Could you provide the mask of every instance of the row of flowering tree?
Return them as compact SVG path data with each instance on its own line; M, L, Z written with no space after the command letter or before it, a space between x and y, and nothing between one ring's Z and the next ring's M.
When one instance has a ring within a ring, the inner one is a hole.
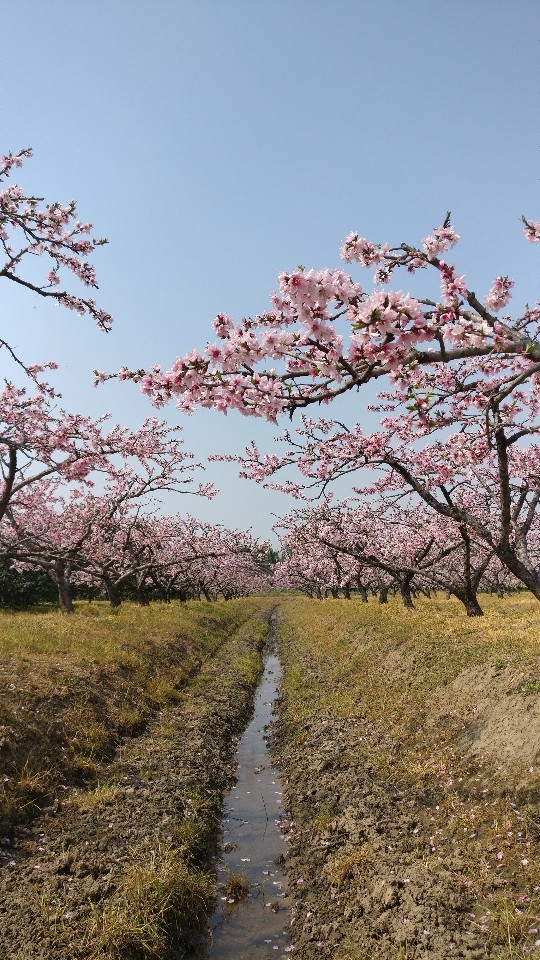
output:
M117 606L127 585L142 603L151 595L164 599L239 595L267 586L266 545L259 545L250 535L186 517L160 515L151 498L166 492L190 492L208 498L216 493L211 484L196 483L194 474L202 467L184 447L179 428L171 428L151 417L139 429L131 430L111 422L108 417L94 419L62 409L58 392L44 378L58 366L54 361L33 364L19 354L10 339L0 335L0 350L24 379L24 387L6 379L0 394L0 553L19 570L38 569L46 572L56 585L62 611L72 612L74 585L106 594L113 605ZM110 331L113 318L86 295L84 288L97 288L96 275L89 258L106 240L92 237L92 225L79 220L75 202L46 204L8 180L31 154L29 149L3 157L0 166L0 247L5 257L0 265L0 278L95 320L101 331ZM82 288L82 296L65 287L73 278Z
M149 496L169 492L189 492L209 498L215 494L212 485L196 482L195 473L201 467L184 448L180 432L150 418L137 431L110 424L106 418L95 420L54 409L54 400L46 393L30 395L8 383L3 391L0 418L0 464L2 471L0 503L0 552L20 569L44 569L57 585L61 609L72 611L72 584L83 581L101 584L114 606L120 601L122 584L136 582L136 593L142 598L150 580L159 596L210 594L221 592L227 595L246 592L247 584L260 583L259 547L248 534L234 533L223 528L198 524L191 519L148 516Z
M45 571L57 586L60 607L63 612L72 613L74 588L82 587L93 596L107 596L113 608L119 606L126 591L144 605L153 597L168 602L172 599L216 599L220 594L227 599L266 588L269 580L264 567L266 546L257 542L248 534L201 522L189 516L164 516L152 509L148 501L125 499L112 484L102 495L79 491L67 500L59 482L45 481L35 485L30 496L16 501L0 531L0 547L18 570L35 569Z
M255 443L238 459L243 475L303 498L325 492L334 479L366 468L376 477L358 489L367 498L405 510L408 501L424 505L426 524L439 523L463 560L464 603L471 614L480 612L475 595L485 573L477 571L496 564L540 599L537 530L540 495L540 452L536 440L540 394L540 312L536 304L507 314L513 283L507 276L498 276L482 298L445 258L458 239L449 217L417 246L375 244L356 234L349 235L341 251L344 262L375 270L375 288L368 293L344 269L298 270L282 274L268 310L235 324L226 313L214 320L216 342L177 360L170 370L120 370L118 377L137 381L158 408L175 397L181 410L191 412L198 405L270 419L334 402L341 394L361 392L368 384L379 384L380 429L372 433L334 421L304 417L296 433L287 431L279 455L261 455ZM0 344L33 382L32 394L7 382L2 399L3 421L0 433L3 485L0 495L0 520L11 509L10 524L17 522L13 502L28 502L29 489L48 480L85 484L99 470L114 484L114 457L134 456L145 469L154 455L141 447L127 453L130 438L124 430L55 409L58 398L42 377L55 363L28 364L3 337ZM0 239L5 255L0 277L93 318L106 331L113 321L92 299L65 290L63 276L71 274L85 287L96 287L95 271L88 258L105 240L93 238L91 225L79 221L74 202L44 206L13 183L0 192ZM398 272L426 275L426 295L418 296L387 288ZM31 153L26 151L2 158L0 183ZM523 219L526 240L540 242L540 223ZM293 465L300 473L302 482L279 481L275 475ZM186 464L174 467L174 485Z
M297 589L319 598L329 593L335 597L341 593L348 598L355 593L366 603L369 592L378 593L380 602L386 602L389 592L399 593L406 608L413 608L413 594L442 590L457 597L471 616L481 615L482 611L478 596L480 590L496 591L501 596L519 583L481 541L472 539L463 525L441 520L422 505L411 503L406 506L393 504L383 505L323 502L315 507L307 507L291 512L278 527L282 544L282 558L274 570L275 585L282 589ZM540 524L536 540L537 548L536 557L540 560Z
M470 615L481 612L474 599L476 577L470 565L496 562L540 600L540 572L536 549L538 506L540 499L540 449L536 441L540 395L540 310L527 305L512 316L500 313L509 305L513 281L499 275L481 300L443 255L459 240L448 218L418 246L375 244L351 233L341 251L344 261L375 269L375 289L368 293L342 269L299 270L281 274L269 310L235 324L227 314L219 314L213 325L218 341L178 359L170 370L121 370L118 377L136 381L158 407L175 397L181 410L191 411L198 405L274 420L315 405L330 405L340 394L361 392L370 382L380 385L381 429L366 435L360 423L349 429L340 422L304 417L295 434L287 430L280 454L261 455L255 442L238 458L242 475L301 497L326 490L334 479L367 468L378 477L363 493L371 497L384 496L399 504L410 494L423 506L430 523L442 524L450 541L455 537L470 568L467 607ZM440 282L438 298L386 289L397 271L431 271ZM533 243L540 240L540 223L524 220L525 238ZM299 470L302 482L273 479L280 470L293 466Z
M179 428L171 428L151 417L137 431L108 424L107 418L97 421L51 409L54 400L43 392L30 397L8 384L3 394L14 402L3 406L0 420L3 442L3 506L0 527L0 552L19 569L43 569L56 584L61 610L73 611L73 584L100 586L115 607L120 603L122 588L129 584L142 602L150 585L158 596L234 595L262 585L260 559L266 548L260 547L249 535L198 523L191 518L158 516L150 497L171 492L189 492L208 498L216 493L211 484L196 483L194 474L201 467L184 448Z

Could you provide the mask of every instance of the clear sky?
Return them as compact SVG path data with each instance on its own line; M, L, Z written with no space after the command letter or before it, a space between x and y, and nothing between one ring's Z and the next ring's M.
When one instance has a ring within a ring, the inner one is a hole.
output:
M21 0L1 5L0 153L31 145L35 156L16 177L25 188L51 200L78 199L80 216L111 242L96 255L100 304L115 316L114 332L103 336L86 320L2 284L2 332L30 360L57 359L62 365L55 379L70 409L96 414L111 411L117 421L135 426L154 411L133 385L113 383L93 390L92 370L169 364L179 355L212 339L211 320L221 309L238 318L264 310L280 269L339 266L338 250L344 238L353 228L374 241L418 242L452 210L454 226L463 238L453 254L471 287L483 297L497 274L516 278L515 305L537 300L538 250L521 239L520 214L539 220L539 77L540 5L534 0L176 0ZM275 513L283 515L292 502L236 479L235 467L214 464L207 474L223 491L211 505L187 497L168 501L166 510L187 509L201 517L267 534ZM158 415L184 426L185 444L204 460L209 453L241 451L252 436L268 450L279 431L257 420L205 411L185 418L172 406ZM366 421L363 401L352 396L338 409L341 419ZM357 278L367 286L369 274L359 270Z

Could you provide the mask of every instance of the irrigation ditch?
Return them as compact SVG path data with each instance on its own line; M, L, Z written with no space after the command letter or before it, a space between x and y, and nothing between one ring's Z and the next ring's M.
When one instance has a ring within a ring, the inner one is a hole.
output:
M0 960L73 960L99 958L181 957L203 937L214 899L214 879L210 864L216 850L223 794L234 784L236 746L252 712L254 695L262 670L262 652L267 639L270 604L266 603L210 654L137 734L123 738L110 759L100 763L90 779L73 783L61 778L48 804L0 839ZM59 705L52 698L40 706L43 730Z
M280 662L275 652L276 638L275 617L271 617L268 643L265 647L264 671L256 693L253 715L237 746L235 783L225 800L221 829L221 842L216 866L218 883L216 903L205 939L198 949L189 955L190 960L254 960L273 957L285 958L291 949L290 926L286 880L283 869L287 853L287 847L284 835L289 823L283 804L283 791L279 775L271 760L268 739L281 677Z
M192 649L185 637L177 652L183 666L165 701L93 768L92 777L61 775L0 840L0 960L286 960L431 960L540 958L540 717L537 611L519 599L504 618L497 607L465 632L445 603L427 605L406 622L398 605L384 611L341 601L318 602L294 598L249 600L222 624L219 642L205 610L205 631ZM58 693L40 700L40 722L45 734L59 708ZM174 655L167 644L159 669L173 677Z

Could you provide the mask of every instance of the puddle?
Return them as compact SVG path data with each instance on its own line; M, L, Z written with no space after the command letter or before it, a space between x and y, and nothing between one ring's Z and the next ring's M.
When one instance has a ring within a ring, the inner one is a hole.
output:
M281 676L281 668L278 658L270 652L266 658L263 676L256 695L253 717L238 745L237 754L237 783L226 798L224 808L222 850L217 866L218 894L216 909L210 920L210 931L207 944L190 955L191 960L250 960L289 957L288 916L285 879L278 863L288 852L282 833L282 788L276 771L271 765L265 738L265 729L271 721ZM223 888L229 874L241 875L249 885L249 893L244 900L231 903Z

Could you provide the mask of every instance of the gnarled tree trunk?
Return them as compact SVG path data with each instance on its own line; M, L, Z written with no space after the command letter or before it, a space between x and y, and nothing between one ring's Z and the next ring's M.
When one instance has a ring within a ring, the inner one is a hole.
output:
M58 596L59 606L62 613L69 614L74 612L72 589L69 577L69 568L66 562L62 560L56 560L50 573L58 589Z

